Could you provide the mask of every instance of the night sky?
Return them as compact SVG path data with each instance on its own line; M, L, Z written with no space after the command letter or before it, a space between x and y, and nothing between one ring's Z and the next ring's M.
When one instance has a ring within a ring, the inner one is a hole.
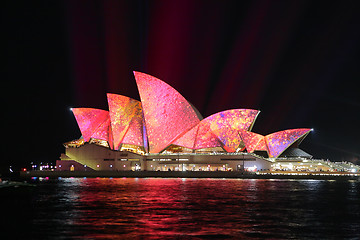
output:
M21 166L32 161L56 161L64 150L63 143L82 136L69 107L93 107L107 110L106 92L116 93L140 100L132 71L139 71L155 76L174 87L206 117L220 111L237 108L253 108L261 111L255 123L253 131L264 135L291 128L315 128L301 144L301 148L317 157L336 161L360 159L360 84L360 16L357 1L202 1L198 0L162 1L45 1L4 1L1 8L2 14L3 63L1 104L2 112L2 167L9 165Z

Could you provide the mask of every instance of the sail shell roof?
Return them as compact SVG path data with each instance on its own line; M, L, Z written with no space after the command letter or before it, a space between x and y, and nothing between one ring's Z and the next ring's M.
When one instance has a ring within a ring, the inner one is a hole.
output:
M135 145L142 145L142 110L141 103L138 101L128 97L116 94L112 94L108 93L107 96L109 108L109 112L111 123L111 128L113 136L113 147L115 150L119 150L122 143L135 143Z
M305 128L301 128L299 129L292 129L276 132L265 136L265 140L268 148L268 153L270 157L277 157L296 141L301 138L306 136L311 130L312 129Z
M72 111L75 117L85 142L89 142L93 138L107 141L110 148L116 150L120 150L123 143L143 147L146 152L159 153L173 144L191 149L216 148L220 147L229 152L235 152L246 148L247 152L262 151L267 151L269 156L275 158L281 155L284 151L295 143L299 144L311 130L307 128L291 129L277 132L264 136L250 131L260 111L251 109L235 109L219 112L203 119L198 111L178 92L168 84L150 75L138 72L134 73L140 96L141 102L122 95L107 93L109 111L91 108L73 108Z
M138 72L134 72L135 77L139 92L143 109L147 133L149 148L149 153L156 153L163 150L177 137L181 134L187 131L200 122L200 121L196 113L192 107L184 97L168 84L150 75Z
M109 112L104 110L92 108L73 108L71 109L75 117L81 132L84 139L84 141L88 142L93 135L100 136L103 140L103 138L107 138L108 133L104 132L103 132L105 128L105 132L106 130L109 117Z

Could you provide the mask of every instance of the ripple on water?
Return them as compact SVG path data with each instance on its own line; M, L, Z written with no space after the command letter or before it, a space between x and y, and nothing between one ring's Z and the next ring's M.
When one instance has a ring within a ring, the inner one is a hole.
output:
M50 180L39 183L37 191L31 198L16 202L9 203L17 215L21 213L26 217L16 222L25 228L27 234L13 233L16 237L64 239L70 238L85 239L231 239L242 239L335 238L359 238L360 220L360 183L356 181L311 181L214 179L172 179L150 178L146 179L118 178L103 178L69 179L63 178L58 180ZM15 229L15 223L10 221L8 229Z

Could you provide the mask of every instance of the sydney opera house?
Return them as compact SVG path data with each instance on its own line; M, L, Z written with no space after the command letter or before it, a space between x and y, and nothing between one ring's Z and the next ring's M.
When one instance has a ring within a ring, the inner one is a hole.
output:
M250 171L290 167L306 167L306 163L311 161L312 156L300 149L299 145L312 129L306 128L292 129L276 132L265 136L252 132L253 125L260 111L251 109L238 109L226 110L203 118L197 109L191 104L178 92L166 83L152 76L139 72L134 73L141 101L135 100L125 96L107 93L108 111L91 108L71 108L82 135L79 139L65 143L65 152L57 162L57 170L99 170L134 171L138 170L149 171L233 171L246 170Z

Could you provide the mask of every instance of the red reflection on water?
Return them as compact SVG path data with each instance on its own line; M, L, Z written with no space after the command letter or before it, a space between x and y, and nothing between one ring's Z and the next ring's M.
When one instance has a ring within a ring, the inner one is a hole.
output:
M237 239L312 238L316 236L343 236L344 232L350 237L359 226L346 218L338 218L339 214L347 214L355 220L359 217L349 210L359 208L358 202L360 191L355 191L360 185L356 184L351 185L321 181L308 181L205 179L165 179L159 178L141 179L131 178L111 179L98 178L94 179L71 179L61 180L63 184L59 188L63 196L57 204L55 209L65 204L73 209L64 208L67 212L60 217L62 235L83 239L171 239L175 238L186 239L202 239L206 238L219 239ZM313 223L327 221L326 228L320 228ZM343 198L346 194L353 194L348 198ZM337 232L331 231L333 229L342 229ZM344 204L338 204L340 199Z
M249 212L244 205L239 208L239 202L245 202L249 196L241 195L235 201L228 196L241 190L241 185L239 181L233 181L233 186L229 188L229 184L220 180L208 179L203 180L189 179L136 179L128 178L126 179L84 179L81 184L79 195L79 203L82 207L78 224L84 227L93 227L92 232L97 231L114 236L122 235L126 237L140 236L148 238L154 238L170 236L200 236L204 235L215 236L227 236L229 230L233 235L233 226L230 213L235 211L238 219L250 219L246 216ZM252 223L242 222L242 228L248 228ZM254 195L250 201L254 202ZM219 223L222 227L220 232Z

